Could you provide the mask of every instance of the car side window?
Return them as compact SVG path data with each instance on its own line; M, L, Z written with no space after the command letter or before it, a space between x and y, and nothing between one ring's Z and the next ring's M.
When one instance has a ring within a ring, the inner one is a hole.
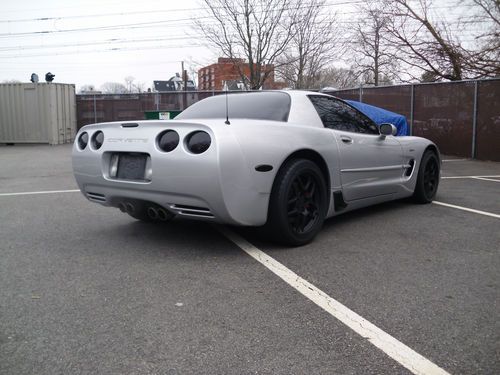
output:
M310 95L309 98L313 104L325 127L338 130L361 133L372 134L380 134L376 124L362 113L345 103L333 97L314 95Z

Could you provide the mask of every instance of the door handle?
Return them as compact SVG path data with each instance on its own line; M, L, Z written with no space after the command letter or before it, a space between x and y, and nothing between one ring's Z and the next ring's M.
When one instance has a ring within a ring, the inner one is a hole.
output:
M353 142L352 138L345 136L341 136L341 139L343 143L351 144Z

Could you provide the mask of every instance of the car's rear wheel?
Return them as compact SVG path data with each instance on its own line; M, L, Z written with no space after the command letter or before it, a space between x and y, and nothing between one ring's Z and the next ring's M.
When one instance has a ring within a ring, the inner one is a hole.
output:
M323 224L327 209L327 189L324 177L316 164L309 160L303 159L292 159L285 163L278 173L273 186L270 199L268 218L266 226L268 231L276 241L290 245L297 246L303 245L309 242L317 235Z
M440 175L440 166L437 154L431 150L427 150L423 155L419 168L416 185L413 196L414 201L418 203L423 203L423 204L432 202L437 192Z

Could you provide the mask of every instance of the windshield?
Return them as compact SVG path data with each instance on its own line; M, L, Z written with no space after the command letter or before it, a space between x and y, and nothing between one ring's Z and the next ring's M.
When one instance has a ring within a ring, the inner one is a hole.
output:
M227 100L228 116L230 120L234 118L278 121L287 122L291 100L288 94L281 92L252 92L250 93L227 94ZM200 101L189 107L175 118L177 119L226 118L226 94L221 94Z

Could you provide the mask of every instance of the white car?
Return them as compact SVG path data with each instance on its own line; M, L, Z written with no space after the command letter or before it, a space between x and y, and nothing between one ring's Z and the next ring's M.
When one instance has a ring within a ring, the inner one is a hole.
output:
M440 156L437 146L427 139L408 136L394 137L396 130L392 124L383 124L379 127L367 117L342 100L326 94L302 91L262 91L214 96L193 104L173 120L101 123L85 126L79 130L73 147L73 169L79 188L90 201L119 209L137 219L147 221L166 221L177 215L196 219L243 226L266 226L276 240L292 245L301 245L311 241L319 231L325 219L357 208L410 196L420 203L431 202L437 191L440 174Z

